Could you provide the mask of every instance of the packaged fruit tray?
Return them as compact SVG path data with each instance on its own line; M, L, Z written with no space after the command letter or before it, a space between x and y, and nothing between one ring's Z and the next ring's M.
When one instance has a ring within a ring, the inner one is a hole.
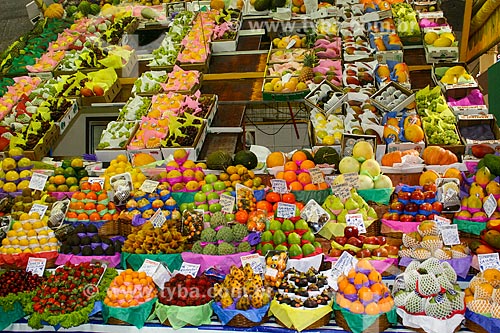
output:
M390 111L394 111L398 112L403 110L407 106L415 100L415 95L409 90L398 84L394 82L391 82L371 96L370 99L373 105L374 105L381 110L388 112Z
M298 62L302 62L304 59L304 57L308 50L302 48L280 49L276 49L271 46L268 55L267 62L268 64L281 63L285 63L293 61Z
M289 82L284 83L278 78L270 79L272 78L266 78L263 83L262 90L263 100L272 101L289 101L303 99L310 91L306 84L302 82L298 82L298 77L291 77ZM291 83L294 79L296 83Z
M339 108L341 108L343 103L347 97L347 95L343 93L341 89L331 83L327 80L324 80L313 90L305 97L305 101L306 105L312 108L316 108L323 112L327 114L334 112Z

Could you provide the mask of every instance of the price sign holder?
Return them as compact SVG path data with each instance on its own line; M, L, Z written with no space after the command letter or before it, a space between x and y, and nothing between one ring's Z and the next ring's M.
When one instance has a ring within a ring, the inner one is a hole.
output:
M157 268L152 278L153 278L153 282L162 290L164 289L165 282L169 281L172 277L172 274L168 268L165 264L160 263L160 264Z
M484 203L483 208L488 217L492 217L491 216L495 211L497 207L497 201L494 196L493 194L490 194Z
M141 272L145 272L147 276L153 277L155 273L160 265L160 262L154 261L149 259L145 259L138 271Z
M91 184L95 183L99 183L103 189L105 182L105 178L101 177L90 177L89 176L88 181Z
M281 194L288 193L288 188L285 180L281 179L271 179L271 184L273 192Z
M328 185L328 186L332 187L334 181L337 176L333 175L327 175L329 176L325 176L325 181Z
M155 228L161 228L166 221L166 218L160 208L158 208L158 209L153 215L150 219L151 222Z
M26 272L31 272L41 277L43 275L46 265L47 258L39 258L31 257L29 258L28 259L28 264L27 262Z
M434 218L434 220L436 223L438 227L445 226L445 225L449 225L451 224L451 220L447 219L447 218L436 215Z
M143 183L140 188L140 190L145 192L148 193L152 193L155 191L159 184L159 182L157 181L146 179Z
M254 274L260 274L264 273L264 269L263 264L261 257L257 254L252 254L240 257L241 262L243 268L248 262L253 270Z
M359 233L366 233L366 229L363 218L362 214L347 214L346 217L346 222L347 226L353 226L357 227Z
M48 179L48 175L47 175L40 173L34 172L31 177L31 178L28 188L36 190L43 191L45 187L45 185Z
M296 209L296 205L282 202L278 202L277 211L277 217L282 218L290 218L295 216Z

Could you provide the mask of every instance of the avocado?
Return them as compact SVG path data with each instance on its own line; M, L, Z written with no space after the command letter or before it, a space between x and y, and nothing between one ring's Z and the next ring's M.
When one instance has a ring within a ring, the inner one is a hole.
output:
M113 244L113 243L110 239L104 238L103 240L102 238L102 243L108 245L108 246L112 246Z
M270 9L271 5L271 0L256 0L253 5L256 11L264 11Z
M122 247L122 243L119 241L117 239L114 243L114 248L115 252L119 252L120 254Z
M100 237L97 235L95 235L91 237L91 243L100 243L102 242Z
M82 250L82 255L85 256L91 256L92 254L92 248L88 245L86 246L84 246Z
M93 255L100 256L104 255L104 251L102 247L103 246L97 246L93 251Z
M109 246L105 251L105 253L107 256L111 256L115 254L115 251L113 246Z
M86 232L86 228L85 225L81 224L79 225L75 228L75 233L84 233Z
M97 227L95 225L91 224L89 224L86 229L87 232L92 233L97 233L98 231Z
M90 245L91 243L91 238L89 237L84 237L80 240L80 244L83 245Z
M76 234L72 234L74 235L69 236L67 240L68 244L72 246L76 246L80 245L80 239Z
M60 249L60 250L63 254L67 254L71 253L71 246L67 244L63 244Z
M72 246L71 251L72 254L74 255L78 255L80 252L80 247L78 246Z

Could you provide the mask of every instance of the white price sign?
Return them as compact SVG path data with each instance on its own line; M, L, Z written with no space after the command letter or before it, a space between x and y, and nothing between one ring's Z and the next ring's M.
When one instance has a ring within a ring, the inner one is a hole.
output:
M451 224L451 220L441 216L435 215L434 220L436 223L438 227L449 225Z
M285 180L281 179L272 179L271 182L271 184L273 192L275 192L281 194L287 193L288 191L287 185Z
M309 171L311 178L311 182L314 184L319 184L324 182L325 181L324 176L322 172L319 168L310 168Z
M345 202L351 195L350 189L348 185L346 183L342 183L342 184L332 186L332 190L333 194L337 196L341 201Z
M357 260L354 256L350 255L348 252L344 251L337 261L335 263L332 268L332 271L336 271L341 273L347 275L352 268L356 266Z
M357 227L359 233L366 233L366 229L363 218L362 214L347 214L346 217L346 222L347 226L353 226Z
M333 175L328 175L330 176L325 176L325 181L328 185L328 186L332 187L332 185L334 181L337 176Z
M296 209L296 205L282 202L278 202L277 211L277 217L282 218L290 218L295 216Z
M160 262L154 261L149 259L145 259L142 265L139 269L138 271L141 272L145 272L147 276L153 277L155 273L160 265Z
M481 272L487 269L491 268L500 269L500 264L499 253L492 253L490 254L480 254L478 255L478 259L480 270Z
M346 173L345 175L344 173L344 178L345 182L349 187L358 189L358 185L359 177L358 173Z
M31 209L29 212L29 214L35 213L35 212L39 214L40 218L42 218L45 214L46 210L47 212L48 207L47 205L37 204L33 204Z
M450 225L444 225L440 227L441 232L441 236L443 240L444 245L450 246L453 245L460 244L459 234L458 231L458 227L455 223Z
M156 229L157 228L161 228L166 221L166 218L160 208L158 208L158 209L153 215L150 219L150 221Z
M497 202L493 194L490 194L486 200L483 205L483 208L488 217L492 217L491 216L495 211L497 207Z
M162 290L164 289L165 282L169 281L171 279L172 275L172 274L166 265L159 264L155 272L152 277L153 278L153 282Z
M241 262L243 268L248 263L251 267L255 275L256 274L260 274L264 272L264 269L262 260L259 254L251 254L244 256L240 257Z
M183 262L179 271L179 273L180 273L187 276L187 275L191 275L192 277L196 277L198 273L200 266L200 264L195 264L191 263Z
M100 187L104 187L105 182L105 178L101 177L90 177L89 176L88 181L90 184L97 183L98 183L102 186Z
M48 175L47 175L40 173L34 172L31 177L30 183L29 184L29 188L31 189L43 191L45 187L45 185L48 179Z
M145 192L148 193L153 193L156 189L158 187L159 183L158 181L154 181L152 180L146 179L143 183L140 188L140 190Z
M221 204L221 211L224 213L232 214L234 210L234 207L236 198L232 196L225 194L221 194L219 201L219 204Z
M47 258L38 258L30 257L27 264L26 271L35 274L39 276L43 276L43 275L46 265Z

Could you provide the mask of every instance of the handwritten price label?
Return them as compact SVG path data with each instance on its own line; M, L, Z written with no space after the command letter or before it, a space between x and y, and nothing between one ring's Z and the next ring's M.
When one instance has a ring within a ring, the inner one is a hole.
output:
M319 184L324 182L325 181L324 176L322 172L319 168L311 168L309 171L311 178L311 182L314 184Z
M497 202L493 194L490 194L486 200L483 206L483 208L488 217L492 217L491 216L496 209L497 207Z
M44 190L46 182L47 182L48 178L48 176L44 174L34 172L31 177L31 179L28 187L31 189L42 191Z
M153 277L155 273L160 265L160 262L154 261L149 259L145 259L138 271L141 272L145 272L147 276Z
M345 175L344 173L344 178L345 182L349 187L354 188L358 188L359 175L356 173L346 173Z
M148 193L153 193L156 189L158 187L159 183L158 181L154 181L152 180L146 179L143 183L140 188L140 190L145 192Z
M333 194L343 201L347 200L351 195L350 189L348 185L346 183L342 183L342 184L332 186L332 190Z
M168 267L162 264L158 265L156 270L152 277L153 278L153 282L162 290L164 289L165 283L166 282L170 280L172 276L172 274L168 268Z
M183 262L179 271L179 273L180 273L184 275L191 275L192 277L196 277L198 273L200 266L200 264L195 264L191 263Z
M359 233L366 233L366 227L365 227L363 218L362 214L347 214L346 217L346 222L347 226L353 226L357 227Z
M37 204L33 204L31 209L29 212L29 214L35 213L35 212L39 214L40 218L42 218L45 214L46 210L47 212L48 207L47 205Z
M290 218L295 216L296 206L295 204L291 204L282 202L278 202L277 211L277 217L282 218Z
M151 222L155 228L161 228L166 221L166 218L160 208L158 208L158 209L153 215L150 219Z
M220 197L219 202L221 205L222 206L221 211L224 213L232 214L234 210L235 200L236 200L235 197L226 194L222 194Z
M499 253L492 253L490 254L479 254L478 256L478 260L481 273L482 272L487 269L491 268L500 269L500 264Z
M90 184L97 183L98 183L102 186L100 187L104 187L105 179L106 178L100 177L90 177L89 176L88 181Z
M47 258L38 258L30 257L27 264L26 271L39 276L43 276L43 275L46 265Z
M451 224L451 220L448 219L444 217L438 216L436 215L434 218L434 220L436 223L438 227L449 225Z
M344 274L348 274L349 271L354 267L356 266L357 260L354 256L350 255L348 252L344 251L332 268L332 271L337 271Z
M275 192L281 194L287 193L288 191L287 185L285 180L281 179L272 179L271 182L271 184L273 192Z
M252 268L254 273L256 274L260 274L264 272L264 270L263 263L261 257L257 254L251 254L244 256L240 257L241 262L243 267L248 263L251 267Z
M330 175L325 177L325 181L328 185L328 186L332 187L334 181L337 176L334 176Z
M460 242L458 230L458 226L456 224L452 224L450 225L444 225L440 227L442 237L444 245L445 245L452 246L450 245L460 244Z

